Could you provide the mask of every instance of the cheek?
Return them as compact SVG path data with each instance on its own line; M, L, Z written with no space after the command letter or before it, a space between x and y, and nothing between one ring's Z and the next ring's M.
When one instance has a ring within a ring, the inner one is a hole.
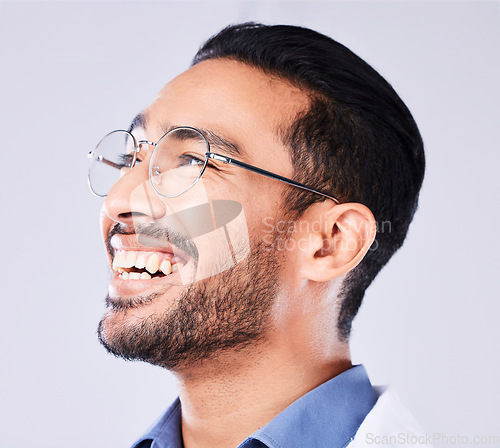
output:
M246 205L246 211L249 218L258 225L263 226L265 221L271 219L277 220L282 213L283 205L283 187L281 182L256 174L251 173L245 181L243 192L243 200Z

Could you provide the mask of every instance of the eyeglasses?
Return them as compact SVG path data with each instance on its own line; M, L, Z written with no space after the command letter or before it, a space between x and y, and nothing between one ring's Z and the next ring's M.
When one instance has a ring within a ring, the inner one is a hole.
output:
M136 141L135 137L129 132L124 130L116 130L109 133L101 140L95 149L88 154L90 160L88 174L88 181L90 189L96 196L105 197L113 185L137 164L141 163L140 154L143 147L151 145L154 149L150 159L149 168L149 175L151 183L155 191L162 196L169 198L180 196L196 184L206 170L207 166L217 170L217 165L211 161L217 161L240 167L245 169L328 198L339 204L338 200L332 196L282 176L217 153L211 152L209 142L202 132L192 127L182 126L173 129L166 133L155 143L145 140Z

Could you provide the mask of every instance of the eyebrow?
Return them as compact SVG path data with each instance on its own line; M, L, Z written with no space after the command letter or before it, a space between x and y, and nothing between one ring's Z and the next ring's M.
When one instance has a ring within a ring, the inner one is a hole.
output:
M211 147L215 147L231 156L242 157L246 157L246 152L239 146L213 131L209 129L197 127L197 129L205 136ZM141 112L133 119L129 128L128 132L132 133L133 129L141 128L145 129L147 125L147 120L145 115ZM172 130L173 129L182 126L174 125L169 125L165 126L161 126L160 128L162 135Z
M128 132L131 134L133 130L137 128L145 128L147 123L146 117L145 116L143 112L140 112L132 121L130 127L129 125Z
M215 147L221 150L231 156L235 156L241 158L246 156L246 153L239 146L223 137L211 130L202 128L198 128L203 134L207 139L211 146Z

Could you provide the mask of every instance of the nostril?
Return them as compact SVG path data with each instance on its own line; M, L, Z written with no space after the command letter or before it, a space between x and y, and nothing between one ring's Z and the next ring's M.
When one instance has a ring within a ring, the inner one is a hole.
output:
M130 219L139 217L143 217L147 216L146 214L139 212L128 212L124 213L120 213L118 216L122 219Z

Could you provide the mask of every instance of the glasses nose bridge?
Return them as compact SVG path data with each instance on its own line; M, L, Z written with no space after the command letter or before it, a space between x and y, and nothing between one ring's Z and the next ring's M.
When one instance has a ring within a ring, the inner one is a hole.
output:
M139 140L138 142L137 140L135 151L134 158L132 166L133 167L136 165L137 159L138 154L140 153L142 149L142 145L146 145L156 147L157 143L152 142L147 140Z

